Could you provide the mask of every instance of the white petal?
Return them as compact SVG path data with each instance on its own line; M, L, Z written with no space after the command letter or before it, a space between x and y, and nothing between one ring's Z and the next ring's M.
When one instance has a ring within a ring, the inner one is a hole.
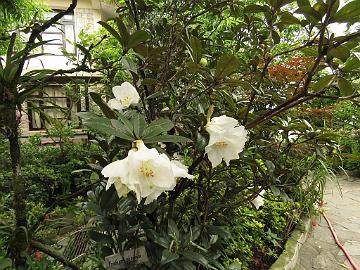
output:
M126 158L124 159L115 161L104 167L101 172L104 176L105 177L125 177L128 173L128 158Z
M117 99L110 99L107 104L108 104L109 107L113 109L115 109L121 111L125 108L124 107Z
M219 154L219 151L217 151L216 147L210 146L206 146L205 149L206 154L207 154L209 159L211 163L213 168L217 166L221 163L222 160L222 156L220 152Z
M171 166L173 171L173 173L176 178L181 177L191 179L195 178L194 177L193 175L188 174L188 170L187 167L180 162L176 160L172 160L171 162Z
M212 118L210 122L211 124L216 126L220 129L224 129L225 130L230 128L234 128L235 126L239 124L237 120L231 117L228 117L224 115L221 116Z
M259 197L257 197L253 200L252 201L252 202L256 209L258 209L262 206L264 205L264 200L263 198L258 196Z
M129 191L129 190L125 184L124 186L123 182L122 184L119 177L119 180L114 182L114 185L116 190L119 197L122 197L126 195Z
M107 182L106 186L106 190L107 190L112 186L110 185L114 184L117 178L118 177L110 177Z

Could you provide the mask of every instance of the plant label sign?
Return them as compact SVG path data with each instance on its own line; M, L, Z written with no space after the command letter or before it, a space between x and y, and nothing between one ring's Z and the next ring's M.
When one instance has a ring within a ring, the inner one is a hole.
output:
M122 253L119 253L115 254L105 257L105 265L106 269L113 270L121 269L125 269L132 265L135 265L149 261L147 255L146 251L144 246L134 249L127 250Z

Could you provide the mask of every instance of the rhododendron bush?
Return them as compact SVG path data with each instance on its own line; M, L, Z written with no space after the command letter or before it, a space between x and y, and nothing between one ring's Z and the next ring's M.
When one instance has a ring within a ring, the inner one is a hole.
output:
M339 37L329 43L330 34L326 30L337 7L331 1L320 8L314 6L314 14L309 14L299 1L297 12L305 17L296 17L287 12L295 7L295 3L277 1L262 5L244 5L236 0L205 4L208 9L202 10L199 3L160 4L145 2L129 1L119 11L119 17L101 22L103 34L111 35L110 42L94 53L91 60L94 67L104 71L104 87L102 93L89 93L97 106L92 113L80 113L83 123L91 132L105 154L91 165L103 180L101 185L89 195L88 207L98 216L89 235L99 246L99 257L107 263L111 255L145 247L147 258L145 262L128 266L141 269L263 269L276 257L300 215L309 211L321 197L326 169L324 161L334 149L333 136L302 112L308 111L309 102L317 98L342 98L351 99L356 97L355 84L347 80L345 69L354 58L345 38ZM253 231L239 221L246 217L248 209L262 213L272 199L292 205L292 214L280 218L283 222L279 231L270 225L270 220ZM254 243L248 249L238 236L239 231L247 232ZM291 25L291 34L301 36L300 40L287 41L282 30ZM117 55L103 53L117 47ZM218 26L210 25L210 19L218 20ZM192 7L199 12L188 13Z
M336 20L338 5L330 1L314 8L312 13L308 13L303 2L298 2L296 12L305 17L296 17L286 11L295 8L295 3L274 1L261 5L247 5L234 1L226 1L207 5L208 11L187 15L188 8L200 8L196 3L167 4L141 3L129 1L116 19L100 23L117 46L121 62L99 51L92 60L95 67L101 68L113 61L104 78L113 85L105 85L104 94L90 93L100 111L79 114L106 153L106 157L96 161L103 183L92 195L88 206L100 215L94 226L93 238L98 240L102 257L145 245L148 261L137 267L156 269L220 269L228 267L239 267L235 259L242 251L229 249L230 218L238 218L242 210L249 207L261 212L268 197L287 202L302 201L302 210L309 209L320 198L323 185L324 160L333 149L332 137L301 111L307 111L305 103L317 98L356 98L355 84L346 79L346 69L354 59L351 52L357 45L349 45L345 37L332 38L326 28ZM295 26L292 31L301 36L300 40L288 42L282 32L289 25ZM277 248L269 245L257 250L264 258ZM217 26L209 26L209 18L219 21ZM301 215L300 207L293 215ZM225 17L219 20L220 13Z

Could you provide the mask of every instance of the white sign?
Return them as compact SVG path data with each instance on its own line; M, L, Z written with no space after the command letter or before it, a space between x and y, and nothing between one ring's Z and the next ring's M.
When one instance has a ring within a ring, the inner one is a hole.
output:
M144 246L134 249L127 250L122 253L119 253L115 254L105 257L105 267L110 270L125 269L132 265L140 264L149 261L147 255L146 251Z

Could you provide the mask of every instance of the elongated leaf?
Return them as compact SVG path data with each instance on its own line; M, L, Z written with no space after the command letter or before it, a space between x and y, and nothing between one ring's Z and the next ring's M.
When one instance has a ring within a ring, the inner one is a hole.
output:
M222 79L229 75L235 71L237 70L240 65L240 63L238 59L235 56L231 55L224 55L219 58L219 59L216 66L215 77L215 79Z
M157 136L168 131L174 127L174 125L169 119L161 118L150 123L145 129L142 135L142 137L143 139L150 138Z
M202 55L202 47L201 42L197 37L193 36L191 36L190 41L190 45L192 53L193 60L195 63L199 63L201 59Z
M105 22L101 21L97 22L103 27L114 37L125 47L125 43L123 39L117 31L109 24Z
M111 118L116 118L116 116L115 112L111 110L109 106L103 101L100 94L95 92L90 92L89 94L92 99L99 107L106 117Z
M360 16L360 0L355 0L348 3L343 7L333 16L332 21L339 22L349 22L359 18Z
M162 253L161 264L163 265L175 260L177 260L179 257L179 255L171 252L169 250L165 249L165 251L164 249Z
M130 34L129 34L128 30L123 22L120 18L116 18L115 21L120 34L124 43L123 46L124 44L124 46L128 44L128 42Z
M187 259L191 261L196 262L206 267L208 266L208 262L206 258L202 255L198 253L191 251L184 251L180 253Z
M127 135L130 138L134 138L133 130L131 129L121 122L115 119L111 119L110 122L111 125L114 129L119 130L123 133Z
M319 81L312 85L312 88L314 92L320 91L321 90L329 86L331 83L334 77L334 75L327 75L323 77L319 80Z
M344 63L350 56L350 51L346 46L342 45L339 46L330 50L328 54L343 61Z
M150 36L146 31L142 30L139 30L130 35L128 42L128 48L133 48L146 41L150 38Z
M253 4L246 6L244 9L244 13L254 13L265 12L269 12L271 11L269 7L268 6L264 6L255 4Z
M132 123L134 128L134 133L137 139L140 139L144 130L145 124L146 124L145 119L141 114L138 113L134 115L131 120Z
M339 78L338 79L338 88L339 86L341 96L348 96L352 95L354 90L352 84L346 79L341 77Z
M343 70L346 72L347 72L360 68L360 60L357 56L353 56L353 57L348 58L344 66Z

